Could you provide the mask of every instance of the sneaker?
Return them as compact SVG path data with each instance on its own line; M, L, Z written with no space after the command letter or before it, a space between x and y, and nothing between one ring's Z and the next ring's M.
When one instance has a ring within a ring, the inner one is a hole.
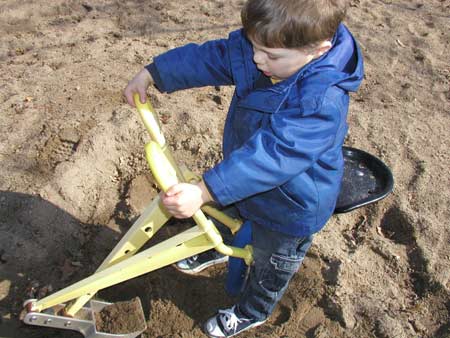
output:
M211 318L205 323L204 328L205 333L210 337L215 338L232 337L246 330L253 328L262 324L266 321L258 321L254 319L248 318L241 314L236 306L233 306L232 308L224 310L219 310L217 315Z
M214 250L209 250L198 255L193 256L175 263L175 267L180 271L184 273L191 274L195 274L211 266L227 262L228 260L228 256L223 255L218 252Z

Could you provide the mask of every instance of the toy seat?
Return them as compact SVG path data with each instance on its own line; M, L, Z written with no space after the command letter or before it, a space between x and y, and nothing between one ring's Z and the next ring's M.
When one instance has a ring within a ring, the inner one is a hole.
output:
M392 192L394 184L393 176L391 170L378 158L364 151L355 148L343 146L343 152L345 164L341 189L335 209L334 213L345 213L380 200L384 198Z

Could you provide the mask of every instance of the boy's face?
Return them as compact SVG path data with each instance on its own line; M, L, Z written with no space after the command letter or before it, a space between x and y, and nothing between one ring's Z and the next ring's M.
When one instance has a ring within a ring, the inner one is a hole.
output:
M277 80L283 80L288 78L305 65L322 54L331 47L331 44L322 51L322 47L314 48L301 48L297 49L285 48L271 48L265 47L255 42L254 40L250 39L253 46L254 55L253 59L258 69L263 72L266 76L271 77Z

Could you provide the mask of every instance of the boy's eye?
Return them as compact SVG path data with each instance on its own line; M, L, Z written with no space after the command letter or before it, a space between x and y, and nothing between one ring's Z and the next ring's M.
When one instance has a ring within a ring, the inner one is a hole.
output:
M278 56L268 55L268 58L271 60L277 60L279 57Z

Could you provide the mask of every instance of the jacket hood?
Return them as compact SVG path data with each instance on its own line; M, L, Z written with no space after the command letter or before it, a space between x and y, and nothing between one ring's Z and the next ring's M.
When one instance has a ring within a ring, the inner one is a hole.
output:
M355 39L344 25L340 24L336 33L332 41L332 47L329 51L300 70L296 77L301 76L302 81L311 82L318 84L334 85L346 91L356 91L360 85L363 79L364 70L362 53Z

